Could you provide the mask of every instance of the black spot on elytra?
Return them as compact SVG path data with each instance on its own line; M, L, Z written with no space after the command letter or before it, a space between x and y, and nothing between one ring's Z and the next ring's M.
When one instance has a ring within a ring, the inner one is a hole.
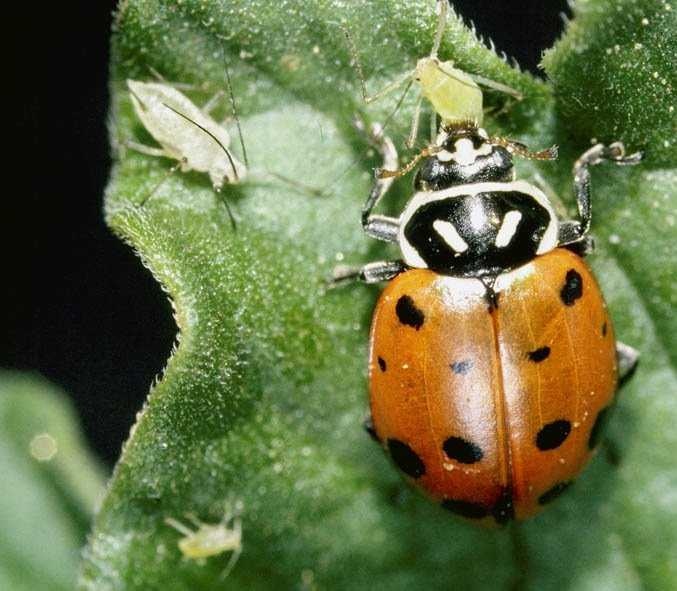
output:
M473 365L472 361L468 360L463 360L461 361L457 361L450 364L450 367L455 374L460 374L462 375L467 373L471 369Z
M388 439L387 444L390 454L394 462L401 471L413 478L418 478L424 475L426 471L425 465L418 455L412 450L410 446L403 442L396 439Z
M378 365L382 372L385 372L387 368L387 365L385 360L379 356L377 359Z
M565 278L565 282L560 292L561 299L565 305L572 306L575 302L578 299L582 296L583 284L581 275L574 269L570 269L567 273Z
M501 495L493 507L491 513L498 525L503 525L515 517L512 490L508 488L502 490Z
M550 450L558 448L567 438L571 430L571 423L566 420L560 419L547 424L538 432L536 439L536 446L542 451Z
M471 464L480 461L483 457L483 451L479 446L460 437L453 436L446 439L442 446L445 453L448 457L464 464Z
M610 412L610 407L604 407L598 414L591 430L588 442L588 447L592 450L600 443L601 437L607 424Z
M443 508L453 513L466 518L473 519L480 519L486 517L489 513L488 509L483 505L467 501L450 499L446 499L440 504Z
M544 346L528 353L528 358L532 361L537 363L543 361L549 357L551 350L549 346Z
M601 331L602 336L606 336L607 334L608 329L607 322L605 321L602 326Z
M569 482L560 482L555 485L551 488L538 497L538 504L543 505L548 504L557 498L566 490L571 486L572 482L568 481Z
M371 438L373 440L378 443L382 443L375 429L371 415L370 415L363 421L363 427L367 433Z
M416 307L411 297L407 295L403 295L398 300L396 306L396 313L399 320L402 324L407 325L419 330L424 323L425 317L422 311Z

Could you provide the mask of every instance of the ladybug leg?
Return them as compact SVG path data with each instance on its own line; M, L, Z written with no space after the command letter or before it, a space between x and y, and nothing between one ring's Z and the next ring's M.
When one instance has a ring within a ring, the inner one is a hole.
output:
M381 442L376 432L371 414L370 414L363 420L363 427L366 432L373 441L380 444Z
M618 367L619 381L618 387L620 388L628 382L632 377L638 365L639 359L639 352L635 349L617 340L616 345L616 351ZM601 447L607 461L611 466L616 467L620 465L622 458L622 451L621 447L616 440L608 435L605 435L601 441Z
M639 352L635 349L617 340L616 344L616 348L619 377L619 387L621 387L631 379L639 363Z
M643 154L639 152L626 156L624 145L620 142L615 142L607 146L600 143L592 147L582 154L575 163L573 168L574 180L574 192L576 197L578 210L578 220L565 221L560 224L558 240L560 245L564 246L582 240L589 231L591 219L590 178L589 168L605 161L613 162L619 165L633 165L639 163Z
M573 252L579 256L584 257L594 252L595 246L595 241L593 237L589 235L584 235L580 240L563 245L564 248ZM561 224L560 229L561 231Z
M341 265L334 268L330 282L330 287L335 287L355 281L359 281L368 284L389 281L402 272L408 267L401 261L379 261L370 263L360 267Z
M399 228L399 219L371 213L392 184L395 178L381 178L378 169L375 173L375 181L362 210L361 221L364 232L370 237L387 242L396 242ZM382 169L398 169L398 157L396 149L391 139L384 135L383 128L380 124L373 124L368 134L370 143L378 149L383 159ZM364 130L363 122L357 122L358 129Z

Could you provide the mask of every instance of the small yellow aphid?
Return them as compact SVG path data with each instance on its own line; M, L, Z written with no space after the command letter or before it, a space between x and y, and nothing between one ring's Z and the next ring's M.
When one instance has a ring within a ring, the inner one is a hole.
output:
M189 559L200 561L227 552L233 552L222 576L227 576L237 562L242 550L242 525L239 516L240 507L237 503L234 511L228 511L220 522L215 524L204 523L191 514L185 514L186 519L197 529L193 530L186 525L170 517L165 518L164 522L185 536L178 541L178 546L183 556Z
M441 118L444 125L449 125L459 121L469 121L481 127L483 116L483 97L481 89L471 76L452 66L450 62L441 62L434 56L419 59L416 67L415 76L420 85L422 94L432 105L435 111Z
M455 67L453 61L442 61L437 57L447 23L448 0L437 0L439 17L434 42L429 56L419 59L414 69L407 72L374 95L368 95L362 70L354 43L347 30L346 32L361 83L364 100L368 103L372 102L391 92L403 84L407 84L405 94L414 80L419 83L420 90L411 131L407 144L411 148L416 138L422 100L424 96L431 104L435 112L441 119L441 127L452 127L459 124L471 124L480 128L483 120L483 97L480 85L508 94L518 99L523 98L520 92L505 85L478 75L466 73Z

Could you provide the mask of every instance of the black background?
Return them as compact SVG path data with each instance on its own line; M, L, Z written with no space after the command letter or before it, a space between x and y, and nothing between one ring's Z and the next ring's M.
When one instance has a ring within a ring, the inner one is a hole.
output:
M4 87L12 105L5 110L3 127L6 152L3 169L4 186L2 247L4 266L2 296L3 336L0 340L0 367L36 370L65 389L73 398L91 445L106 462L113 463L157 372L163 367L174 340L175 328L166 297L129 249L113 237L102 221L102 197L109 166L106 123L108 44L114 0L81 0L25 6L22 16L4 19L12 30L6 35L9 76ZM560 12L567 10L565 0L453 0L457 11L475 23L478 32L534 73L543 48L549 47L562 31Z

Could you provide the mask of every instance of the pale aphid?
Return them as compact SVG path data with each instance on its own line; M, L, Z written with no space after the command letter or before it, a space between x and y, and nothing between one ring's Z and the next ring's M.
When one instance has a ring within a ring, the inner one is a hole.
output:
M190 513L184 517L197 529L193 530L185 524L170 517L165 518L164 522L185 536L179 540L177 545L185 558L199 561L228 552L232 553L222 576L225 577L230 572L237 561L242 551L242 526L240 518L236 512L228 511L224 517L219 523L213 524L203 523Z
M209 116L209 112L199 108L187 97L177 89L165 83L127 80L133 106L137 115L146 129L162 148L155 148L132 142L126 143L131 148L148 155L170 158L178 161L180 169L184 172L192 170L208 174L215 191L220 191L225 183L236 183L242 181L248 172L246 166L235 158L230 149L230 136L226 129Z

